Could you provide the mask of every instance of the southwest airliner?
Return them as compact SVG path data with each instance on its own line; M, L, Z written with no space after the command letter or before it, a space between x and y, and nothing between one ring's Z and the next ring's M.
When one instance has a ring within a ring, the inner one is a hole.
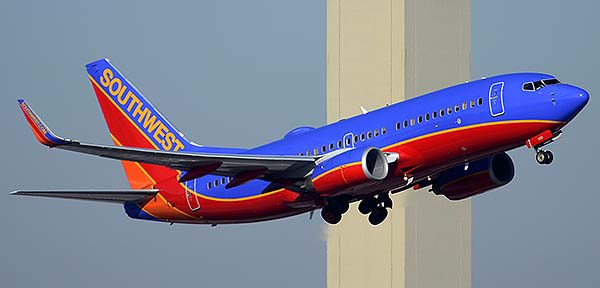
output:
M321 209L322 218L328 223L337 224L349 209L349 203L359 201L358 209L372 225L382 224L393 204L389 195L413 188L430 187L429 191L455 201L467 198L507 184L513 179L515 171L512 160L505 152L525 145L533 150L538 163L546 165L553 161L553 153L542 148L562 135L561 129L575 117L589 101L589 94L583 89L562 83L550 74L520 73L495 76L461 84L372 111L365 111L360 115L318 128L302 127L291 130L282 139L251 149L226 148L202 146L188 140L105 58L86 65L89 78L115 145L88 144L55 135L24 100L19 99L18 103L38 141L49 147L121 160L130 188L119 190L19 190L11 194L121 203L130 218L178 223L221 224L254 222L280 218Z

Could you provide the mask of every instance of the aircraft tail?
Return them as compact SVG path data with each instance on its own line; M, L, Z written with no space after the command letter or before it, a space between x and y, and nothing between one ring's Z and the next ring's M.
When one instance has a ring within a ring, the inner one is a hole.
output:
M107 59L101 59L86 65L87 72L115 145L169 151L186 151L193 145L130 83ZM153 175L152 171L158 168L148 165L131 162L122 161L131 186L135 189L146 188L155 184L158 177L165 178L164 171L159 175ZM175 170L167 174L177 173ZM156 170L155 174L160 173Z

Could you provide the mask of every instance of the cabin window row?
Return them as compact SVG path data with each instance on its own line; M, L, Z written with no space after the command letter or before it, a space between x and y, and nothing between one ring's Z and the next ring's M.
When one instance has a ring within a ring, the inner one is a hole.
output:
M207 182L207 188L210 189L218 187L220 185L224 186L225 185L231 182L234 179L231 177L221 177L220 179L216 179L213 181L211 181Z
M376 129L372 131L364 132L360 133L360 135L354 135L354 138L345 138L346 143L344 144L343 140L338 140L337 143L338 144L330 143L327 145L322 145L320 148L308 149L304 152L299 153L300 156L316 156L339 149L343 148L344 146L348 146L352 145L352 141L357 144L359 141L365 141L381 135L385 135L387 131L385 127L380 129Z
M414 126L415 124L419 124L435 119L443 117L450 114L458 112L462 110L467 110L469 107L472 108L483 105L483 98L480 97L476 100L471 100L467 103L466 101L461 104L457 104L453 107L449 107L438 110L440 111L435 111L431 113L428 113L424 115L420 115L415 118L406 119L401 123L397 122L395 126L396 130L400 130L402 128L406 128L410 126Z

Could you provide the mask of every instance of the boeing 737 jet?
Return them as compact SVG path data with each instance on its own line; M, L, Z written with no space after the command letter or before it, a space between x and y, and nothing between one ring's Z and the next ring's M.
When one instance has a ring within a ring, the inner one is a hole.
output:
M280 139L252 149L227 148L202 146L188 140L105 58L86 65L90 81L105 118L114 145L88 144L55 135L25 101L20 99L18 103L38 141L49 147L121 160L130 188L119 190L66 190L62 191L20 190L11 194L77 199L121 203L130 218L178 223L220 224L254 222L280 218L320 209L326 223L337 224L349 208L349 203L359 201L358 209L374 225L382 224L393 204L389 195L413 188L430 187L429 191L452 200L461 200L507 184L512 180L515 172L513 161L505 152L524 145L534 150L537 162L544 165L553 162L553 153L542 149L561 135L561 129L579 113L590 100L586 90L560 82L552 75L533 73L507 74L460 84L373 111L318 128L300 127L292 130Z

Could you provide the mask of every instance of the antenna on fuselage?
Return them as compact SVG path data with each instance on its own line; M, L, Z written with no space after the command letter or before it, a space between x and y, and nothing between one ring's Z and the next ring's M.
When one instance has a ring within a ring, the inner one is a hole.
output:
M360 106L361 111L363 115L368 113L368 109L367 111L363 106Z

